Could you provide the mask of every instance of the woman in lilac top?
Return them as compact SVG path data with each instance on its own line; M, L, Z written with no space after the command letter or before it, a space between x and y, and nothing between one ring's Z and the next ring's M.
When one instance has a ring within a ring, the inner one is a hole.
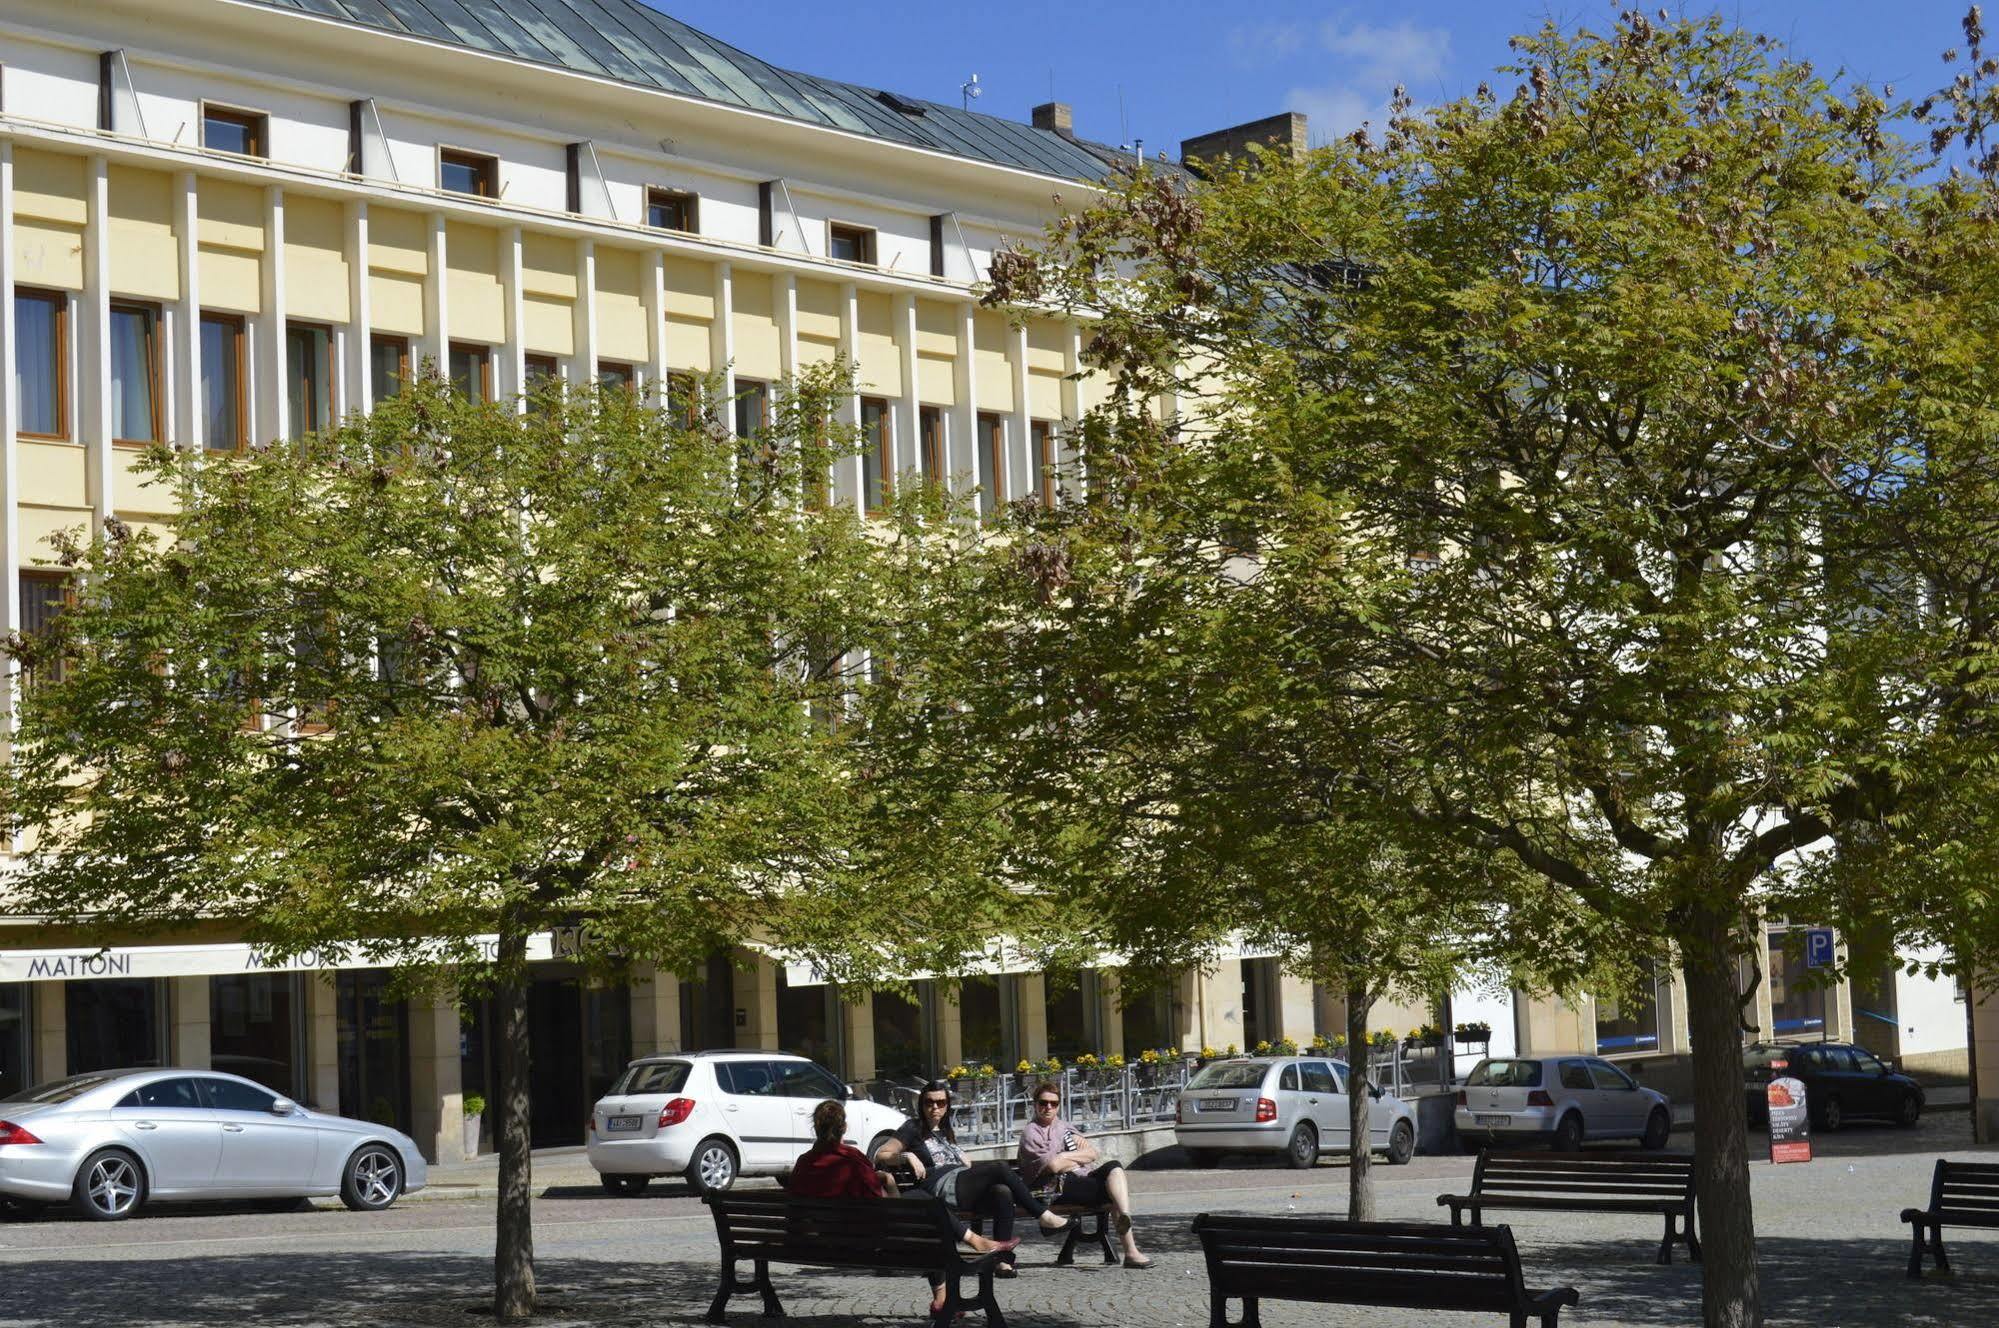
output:
M1022 1130L1016 1157L1026 1183L1052 1195L1051 1202L1091 1206L1109 1202L1123 1247L1123 1267L1135 1270L1149 1269L1153 1262L1141 1254L1134 1236L1127 1176L1118 1160L1102 1161L1099 1150L1060 1115L1060 1089L1044 1082L1033 1092L1033 1118Z

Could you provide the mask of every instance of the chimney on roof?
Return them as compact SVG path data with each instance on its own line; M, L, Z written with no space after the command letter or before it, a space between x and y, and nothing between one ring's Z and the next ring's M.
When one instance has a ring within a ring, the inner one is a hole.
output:
M1032 126L1039 130L1053 131L1066 137L1073 137L1073 113L1070 105L1058 101L1035 106L1032 111Z
M1183 163L1194 159L1211 160L1226 156L1242 157L1253 143L1295 158L1304 154L1308 147L1306 115L1296 112L1280 114L1182 141L1181 154Z

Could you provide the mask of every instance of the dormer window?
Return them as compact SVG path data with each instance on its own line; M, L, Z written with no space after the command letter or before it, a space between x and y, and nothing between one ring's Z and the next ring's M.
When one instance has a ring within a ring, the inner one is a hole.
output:
M692 234L698 233L698 197L691 192L658 188L648 190L647 201L647 225L656 229Z
M828 254L832 258L853 263L871 265L876 264L876 232L872 229L834 222L829 224Z
M202 146L206 149L262 159L268 155L268 117L262 114L204 103L202 107Z
M491 156L451 149L439 148L439 187L446 191L482 197L498 197L498 159Z

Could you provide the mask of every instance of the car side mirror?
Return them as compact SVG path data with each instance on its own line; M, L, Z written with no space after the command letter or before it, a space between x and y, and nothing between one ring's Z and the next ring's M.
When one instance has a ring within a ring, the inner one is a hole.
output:
M1384 1090L1377 1084L1370 1083L1368 1087L1371 1097L1375 1099L1381 1098L1384 1094Z
M281 1097L273 1099L270 1109L272 1115L282 1117L297 1115L299 1110L295 1103L288 1099Z
M848 1100L853 1101L862 1101L867 1099L859 1084L850 1084L846 1085Z

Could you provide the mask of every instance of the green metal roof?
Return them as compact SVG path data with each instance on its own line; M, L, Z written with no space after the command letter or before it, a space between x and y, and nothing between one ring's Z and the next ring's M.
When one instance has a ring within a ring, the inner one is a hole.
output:
M635 0L251 0L264 5L543 64L977 160L1069 179L1099 180L1111 173L1115 154L1055 132L942 104L776 68Z

